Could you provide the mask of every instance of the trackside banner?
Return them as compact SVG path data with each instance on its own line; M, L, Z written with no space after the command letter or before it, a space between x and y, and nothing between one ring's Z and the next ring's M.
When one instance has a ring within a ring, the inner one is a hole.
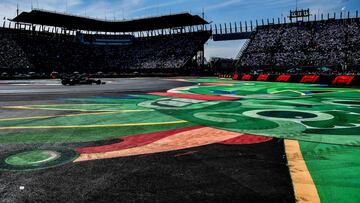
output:
M239 76L238 74L234 74L233 76L233 80L238 80Z
M332 83L334 85L350 85L353 80L354 80L355 76L337 76Z
M247 81L251 80L251 78L252 76L247 74L248 75L243 75L242 79L240 80Z
M307 75L303 76L303 77L300 82L303 83L316 83L318 80L320 76L316 75Z
M259 75L259 78L258 76L257 81L267 81L269 76L270 75L261 74L263 75Z
M288 82L290 80L291 76L292 75L281 75L275 80L278 82Z

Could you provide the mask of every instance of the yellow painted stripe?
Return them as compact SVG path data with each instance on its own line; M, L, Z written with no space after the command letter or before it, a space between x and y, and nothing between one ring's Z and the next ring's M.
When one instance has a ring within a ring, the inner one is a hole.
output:
M45 108L25 106L4 106L0 108L13 109L19 109L36 110L40 110L57 111L71 111L88 112L137 112L154 111L152 110L110 110L112 109L94 110L79 109L75 109L57 108Z
M60 129L79 128L92 128L111 127L120 127L139 126L158 125L165 125L176 124L185 123L188 121L179 120L181 121L158 122L139 123L135 123L115 124L109 124L89 125L79 125L59 126L12 126L0 127L0 130L7 130L26 129Z
M23 120L42 119L50 118L67 117L74 117L81 116L94 115L111 114L116 113L120 113L145 112L154 111L152 110L118 110L114 111L110 111L94 113L87 113L69 114L52 115L42 116L25 117L11 118L6 118L0 119L0 121L12 121Z
M316 203L321 202L315 185L301 152L299 142L295 140L284 140L287 159L290 172L293 184L296 202L305 203Z
M46 105L48 104L38 105L26 105L24 106L34 107L49 106L95 106L99 105L104 106L119 106L123 104L105 104L99 103L95 103L93 104L52 104Z

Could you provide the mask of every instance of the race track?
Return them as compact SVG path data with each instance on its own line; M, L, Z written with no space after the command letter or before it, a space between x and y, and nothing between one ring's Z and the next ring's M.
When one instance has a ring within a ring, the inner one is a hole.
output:
M359 89L326 87L322 85L258 82L244 82L211 78L150 78L146 79L105 79L106 85L76 86L61 86L57 80L0 81L0 202L7 202L107 202L120 201L169 202L200 201L219 202L224 201L249 202L360 202L360 196L360 135L360 93Z

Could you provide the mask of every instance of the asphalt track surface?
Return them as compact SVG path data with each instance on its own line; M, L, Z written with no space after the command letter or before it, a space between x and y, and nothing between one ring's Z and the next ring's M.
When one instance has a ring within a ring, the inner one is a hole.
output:
M93 96L114 95L122 94L131 92L134 93L140 93L156 91L162 91L188 84L188 82L180 82L160 79L160 78L143 79L141 78L127 79L100 79L107 84L103 85L88 85L62 86L60 80L0 80L0 102L13 101L23 101L42 100L50 98L75 97Z
M110 159L105 159L67 164L41 170L5 171L0 171L0 202L140 202L225 202L294 202L295 198L284 149L283 139L274 139L268 142L250 145L229 145L218 143L193 148L153 154ZM181 82L152 78L150 79L108 79L106 85L78 86L67 87L59 85L59 81L49 80L19 81L0 81L0 106L60 104L68 103L62 98L108 97L168 90L177 87L189 86L196 83ZM28 149L67 148L97 146L115 143L116 141L110 139L106 140L83 142L46 142L39 144L24 143L20 144L1 144L0 154L8 154L14 151L20 151ZM16 109L0 109L1 118L44 116L54 112L45 110L41 111ZM70 113L67 111L59 111L55 114Z

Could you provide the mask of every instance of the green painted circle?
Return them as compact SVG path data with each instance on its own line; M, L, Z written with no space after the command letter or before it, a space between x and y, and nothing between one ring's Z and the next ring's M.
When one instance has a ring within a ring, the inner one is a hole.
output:
M293 111L261 111L263 112L258 112L257 114L262 116L278 118L293 119L304 119L315 118L318 116L315 114L305 112Z
M13 152L6 154L0 156L0 170L7 171L21 171L38 170L43 169L50 168L66 164L75 160L79 155L77 152L71 149L61 148L54 149L35 149L25 150Z
M199 125L206 126L231 129L251 130L270 129L277 128L278 124L272 121L259 118L253 118L244 116L238 113L206 112L199 112L195 113L191 116L188 112L183 112L183 114L178 113L176 116L177 118L189 121L195 123ZM256 125L252 124L256 123Z
M10 165L19 166L23 166L35 164L52 161L60 157L60 156L57 152L53 151L43 150L34 150L32 151L28 151L13 155L5 159L5 162Z

